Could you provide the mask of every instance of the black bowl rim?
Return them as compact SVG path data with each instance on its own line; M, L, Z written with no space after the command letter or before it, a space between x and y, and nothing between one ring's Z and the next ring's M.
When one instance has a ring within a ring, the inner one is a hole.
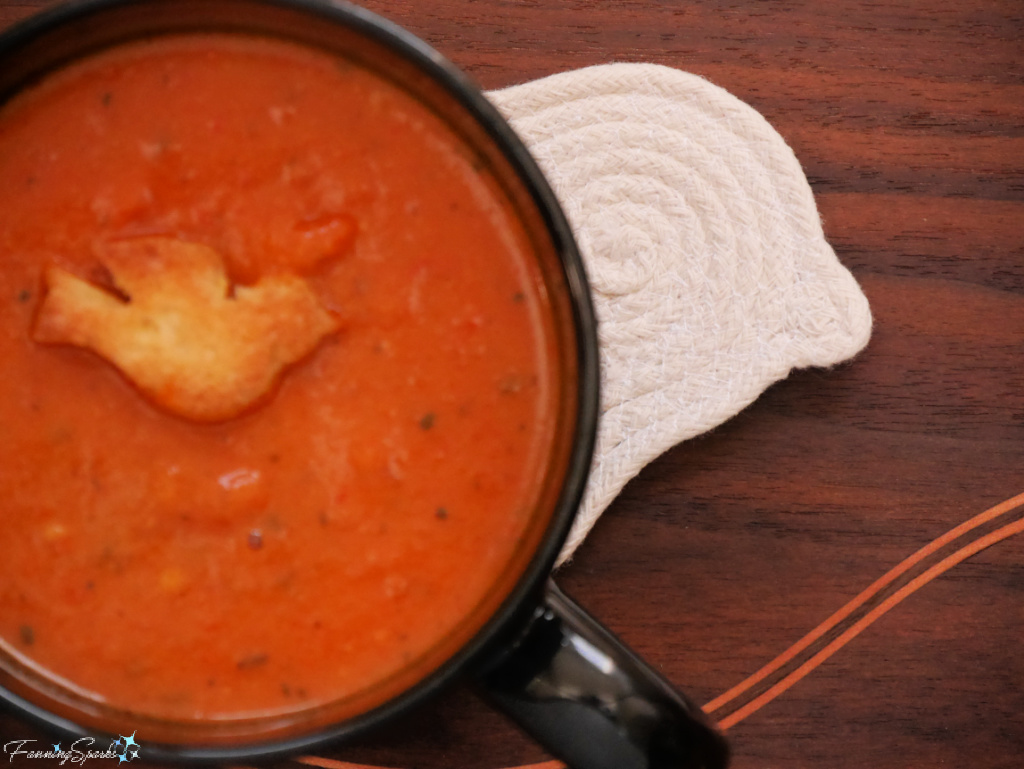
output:
M427 43L389 20L345 0L243 0L254 5L275 6L317 16L326 21L355 29L409 61L443 87L485 131L520 177L542 217L559 258L570 299L577 341L577 394L576 425L569 462L555 511L542 541L519 580L498 609L469 642L431 674L400 695L360 715L307 735L232 746L188 746L144 744L145 758L158 761L207 762L273 759L367 732L410 711L473 670L493 648L507 642L540 603L540 596L576 515L593 457L599 409L599 372L596 316L582 259L569 224L552 189L522 141L473 80ZM0 33L0 54L16 50L43 34L70 23L123 6L138 4L135 0L74 0L33 15ZM105 737L50 712L0 686L0 701L42 727L70 738Z

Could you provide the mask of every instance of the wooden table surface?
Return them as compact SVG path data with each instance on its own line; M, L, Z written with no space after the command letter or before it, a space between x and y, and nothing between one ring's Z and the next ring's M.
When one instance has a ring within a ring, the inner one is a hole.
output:
M1024 5L1017 0L647 1L370 0L365 4L422 37L489 89L583 66L616 61L657 62L704 76L758 109L791 145L811 181L829 241L859 281L872 306L876 326L869 347L855 361L832 370L797 371L715 432L678 446L647 467L611 506L558 582L645 657L704 704L768 663L910 555L971 517L1024 492ZM1024 766L1024 537L1018 537L1024 502L1020 501L883 583L788 667L719 710L723 715L808 659L821 663L770 701L738 713L729 729L736 769L971 766L977 769ZM313 765L488 769L546 762L550 757L464 685L385 731L301 760ZM44 0L0 0L0 27L53 4ZM0 716L0 734L9 739L42 735L10 716Z

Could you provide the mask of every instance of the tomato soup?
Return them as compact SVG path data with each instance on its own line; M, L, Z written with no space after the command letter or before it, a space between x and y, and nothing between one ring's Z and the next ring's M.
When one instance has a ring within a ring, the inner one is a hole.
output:
M0 109L0 490L5 550L0 563L0 637L9 668L31 669L90 700L162 720L226 720L293 712L343 700L369 708L431 671L480 628L474 616L516 569L518 545L536 527L539 492L555 439L558 364L549 301L529 240L488 167L434 113L393 84L344 59L280 40L222 34L187 34L121 45L72 64L18 94ZM213 387L205 379L188 391L184 374L224 373L228 396L236 394L230 343L261 360L276 356L255 348L295 318L266 304L237 319L214 308L180 333L199 352L165 373L170 347L137 356L127 329L154 325L143 313L143 292L197 283L183 266L180 278L131 283L145 252L172 271L194 256L214 272L226 313L273 279L294 283L317 311L317 329L236 405L189 410ZM95 310L110 343L84 342L86 294L109 308ZM79 293L59 309L64 337L45 330L59 286L57 274Z

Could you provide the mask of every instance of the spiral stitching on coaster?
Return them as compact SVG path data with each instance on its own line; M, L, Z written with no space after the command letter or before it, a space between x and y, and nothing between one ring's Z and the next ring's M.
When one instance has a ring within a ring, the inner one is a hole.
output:
M579 515L559 560L567 560L620 489L647 463L677 443L717 426L747 406L767 387L797 367L834 365L855 355L868 341L872 320L865 296L824 239L812 192L793 152L760 114L725 91L696 76L662 66L646 64L608 64L565 73L488 94L529 147L562 204L579 243L595 296L602 364L602 413L592 473Z

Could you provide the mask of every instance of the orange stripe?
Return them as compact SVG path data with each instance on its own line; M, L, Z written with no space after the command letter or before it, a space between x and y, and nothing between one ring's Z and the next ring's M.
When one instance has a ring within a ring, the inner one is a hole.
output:
M296 762L310 766L317 767L321 769L385 769L387 768L362 764L358 764L317 756L301 756L294 759Z
M362 764L357 764L316 756L303 756L293 759L299 763L324 769L384 769L386 768ZM515 767L509 769L566 769L566 765L558 761L549 761Z
M881 603L797 669L749 703L720 721L718 725L722 730L726 730L756 711L791 687L889 610L920 588L949 569L982 550L1024 530L1024 517L975 540L952 554L911 581Z
M993 507L952 529L919 550L892 569L787 650L755 673L723 694L707 703L702 709L709 714L748 690L790 661L898 578L925 558L966 533L1024 503L1024 492Z

